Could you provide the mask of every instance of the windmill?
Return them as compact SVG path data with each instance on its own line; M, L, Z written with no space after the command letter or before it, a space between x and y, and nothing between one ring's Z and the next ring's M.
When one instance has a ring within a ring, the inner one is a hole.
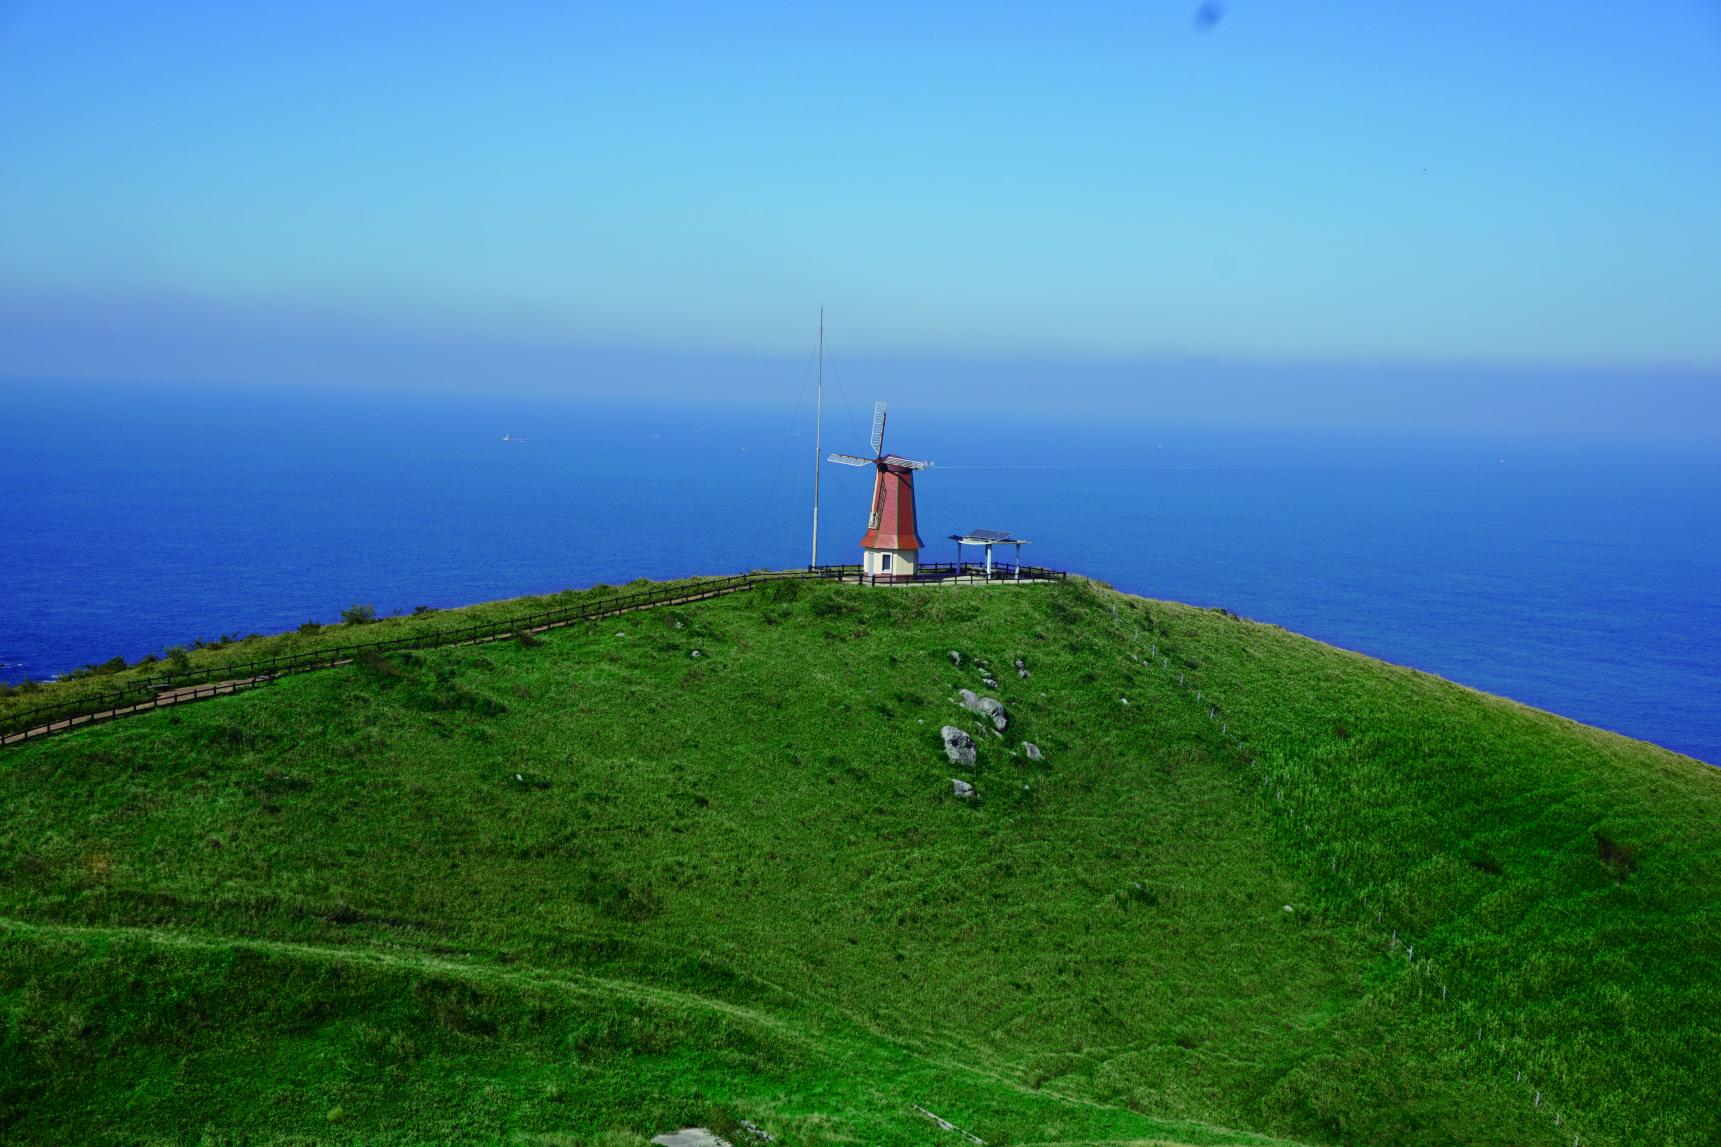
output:
M913 476L916 471L931 467L932 463L882 453L886 421L886 403L875 404L871 436L872 458L832 452L827 461L857 467L874 466L876 474L867 531L860 542L863 552L862 574L875 580L906 581L913 578L921 544L916 528Z

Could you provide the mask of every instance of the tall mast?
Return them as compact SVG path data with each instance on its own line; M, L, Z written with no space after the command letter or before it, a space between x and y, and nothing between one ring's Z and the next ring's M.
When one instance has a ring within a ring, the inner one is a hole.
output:
M824 332L823 319L823 309L821 305L820 313L818 355L818 376L816 406L815 445L815 461L812 528L811 566L817 567L819 487L822 457L822 385Z

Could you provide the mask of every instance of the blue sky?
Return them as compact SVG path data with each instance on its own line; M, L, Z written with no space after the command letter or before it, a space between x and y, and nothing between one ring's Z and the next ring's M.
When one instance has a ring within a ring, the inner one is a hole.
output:
M1721 4L1709 0L1541 3L1230 0L1204 31L1193 3L1067 4L236 4L0 1L0 376L326 379L359 361L381 375L498 353L553 378L555 357L644 353L800 362L821 302L845 353L878 361L1072 363L1098 388L1116 364L1217 363L1242 372L1473 370L1657 380L1699 400L1721 367Z

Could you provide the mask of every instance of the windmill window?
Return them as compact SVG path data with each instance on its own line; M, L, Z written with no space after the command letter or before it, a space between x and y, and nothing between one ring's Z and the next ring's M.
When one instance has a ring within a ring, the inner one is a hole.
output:
M892 554L882 554L880 560L882 572L890 572L892 565Z

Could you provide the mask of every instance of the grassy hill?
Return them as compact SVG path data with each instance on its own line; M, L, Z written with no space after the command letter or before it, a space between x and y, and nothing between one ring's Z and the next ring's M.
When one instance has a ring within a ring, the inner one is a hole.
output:
M990 1143L1697 1143L1721 1141L1721 774L1692 760L1220 613L1125 597L1088 582L986 590L785 584L505 643L394 655L0 751L0 1134L17 1141L481 1141L627 1145L688 1123L738 1131L747 1119L789 1143L964 1144L925 1110ZM1010 725L1001 737L953 700L962 687L1002 698ZM938 735L946 723L974 734L976 766L950 766ZM952 776L972 782L978 801L953 796Z

